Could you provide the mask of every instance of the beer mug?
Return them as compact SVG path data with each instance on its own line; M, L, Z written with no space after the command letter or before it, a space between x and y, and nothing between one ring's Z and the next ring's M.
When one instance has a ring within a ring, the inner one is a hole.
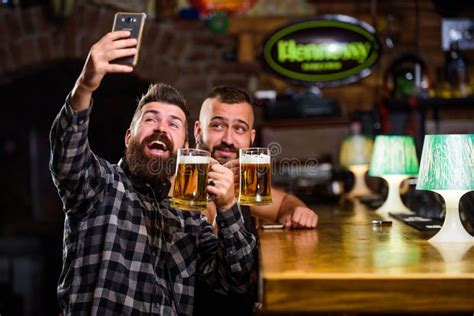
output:
M207 210L207 206L208 196L206 190L210 158L210 153L207 151L196 149L178 149L176 175L173 190L173 196L171 200L171 206L175 208L183 210L202 211Z
M268 148L249 148L245 149L240 149L239 153L240 167L240 186L239 203L242 205L259 205L270 204L272 203L271 190L271 167L270 154Z

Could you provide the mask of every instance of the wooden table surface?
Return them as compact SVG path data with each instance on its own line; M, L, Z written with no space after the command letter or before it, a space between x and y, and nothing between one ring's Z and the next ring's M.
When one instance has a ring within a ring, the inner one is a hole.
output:
M393 218L389 218L394 223L390 226L374 226L371 221L380 217L357 202L352 207L328 206L315 207L320 218L317 230L260 230L260 298L264 311L275 312L451 312L465 311L474 313L474 243L436 245L426 242L435 232L421 232Z

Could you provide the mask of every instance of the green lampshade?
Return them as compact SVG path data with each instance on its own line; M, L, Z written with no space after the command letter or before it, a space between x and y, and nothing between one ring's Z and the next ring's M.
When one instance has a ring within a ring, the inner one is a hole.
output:
M369 170L369 175L372 176L395 175L416 175L418 172L418 161L414 141L411 136L392 136L380 135L375 138L374 147Z
M344 139L341 145L340 152L340 166L346 167L352 165L358 165L369 164L371 158L373 145L373 141L370 137L361 135L352 135L354 136L349 136Z
M424 141L419 174L416 188L422 190L474 190L474 152L473 148L474 138L474 134L465 134L463 135L426 135Z

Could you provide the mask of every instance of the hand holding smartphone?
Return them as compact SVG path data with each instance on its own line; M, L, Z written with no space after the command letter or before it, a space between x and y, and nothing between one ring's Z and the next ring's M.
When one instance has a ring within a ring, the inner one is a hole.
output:
M117 31L122 30L130 32L130 37L137 39L137 47L136 45L137 53L133 56L125 57L116 59L110 62L112 63L128 65L135 67L138 62L139 55L144 24L146 18L146 14L144 13L116 12L113 25L112 31Z

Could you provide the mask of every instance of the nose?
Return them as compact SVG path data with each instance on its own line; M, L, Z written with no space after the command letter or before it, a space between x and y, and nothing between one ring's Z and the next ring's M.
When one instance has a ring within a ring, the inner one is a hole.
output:
M162 133L167 135L166 123L161 120L159 120L156 124L153 129L154 132Z
M233 139L232 130L230 129L226 129L222 138L222 142L226 144L231 145L233 144Z

